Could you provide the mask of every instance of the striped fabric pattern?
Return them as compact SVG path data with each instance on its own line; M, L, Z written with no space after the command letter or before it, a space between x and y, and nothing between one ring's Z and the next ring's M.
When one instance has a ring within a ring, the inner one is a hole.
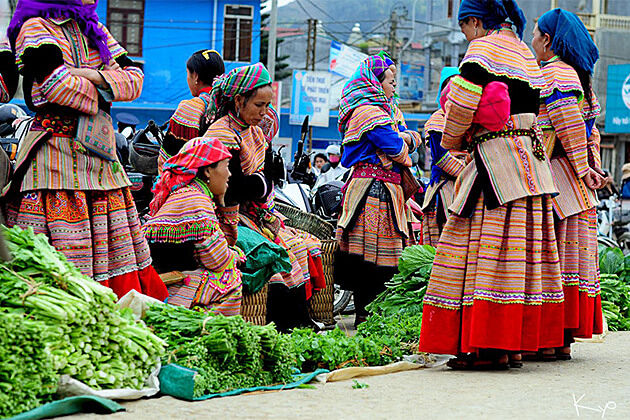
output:
M177 138L183 140L189 140L204 134L199 132L201 118L206 110L206 103L209 103L210 99L209 93L203 92L198 97L194 97L180 102L175 112L171 117L169 124L169 131Z
M152 264L148 246L141 229L135 205L129 189L124 188L110 191L66 191L62 190L27 192L22 194L18 201L10 204L7 221L10 226L32 227L36 233L43 233L49 237L53 246L67 257L81 272L97 281L106 281L114 277L142 270Z
M364 204L357 212L356 218L351 226L338 224L336 238L340 250L347 253L362 256L364 261L373 263L379 266L393 267L397 265L409 233L401 234L402 227L405 231L409 230L405 218L404 225L397 224L399 219L392 212L392 204L388 198L391 184L376 180L367 179L369 188ZM346 197L344 197L344 213L346 213ZM346 194L351 191L350 184ZM399 188L402 194L401 186L394 186ZM358 182L364 179L357 179ZM405 208L400 210L404 212Z
M43 144L32 161L25 174L19 191L27 191L48 189L53 190L112 190L132 185L125 172L117 162L107 161L89 153L75 140L53 135L47 142ZM28 134L26 140L36 131ZM18 162L22 157L18 156Z
M563 339L563 321L561 316L563 295L551 204L547 196L525 197L493 210L486 210L481 196L471 218L464 218L453 215L449 218L442 233L424 303L424 313L420 344L420 351L454 354L473 351L478 348L519 350L561 346ZM429 338L443 335L443 331L460 332L461 341L459 349L457 340L437 344ZM430 313L441 319L448 319L448 323L428 322ZM535 319L527 317L534 307Z
M444 111L440 108L433 113L426 122L424 126L424 138L428 140L429 132L433 131L435 132L442 133L444 129L445 120L445 116Z
M531 138L520 136L510 136L486 141L478 146L475 152L479 158L470 162L461 173L456 182L455 190L456 196L450 210L464 217L465 207L468 202L470 192L478 175L477 161L481 162L488 174L492 189L500 205L528 196L535 196L543 194L556 194L557 191L548 161L542 161L534 157ZM535 121L535 114L517 114L512 116L506 125L506 129L531 129Z
M574 337L591 338L592 334L601 334L603 328L600 292L599 263L597 237L597 218L596 209L593 208L556 222L555 226L558 243L558 250L560 258L563 285L565 297L565 328L573 330Z
M343 145L361 140L361 139L364 134L379 126L390 126L395 129L395 124L391 117L380 107L372 105L363 105L354 109L346 124L346 128L342 143Z
M211 94L212 98L211 105L211 109L214 116L225 98L232 98L236 95L245 93L259 87L271 84L272 82L271 76L265 66L260 62L252 65L239 67L233 69L227 73L220 76L216 77L213 83Z
M53 45L60 48L66 66L88 68L103 70L103 64L98 51L90 47L86 39L74 20L31 18L22 27L16 41L16 61L20 70L23 70L22 55L29 48L36 48L43 45ZM41 85L34 81L32 92L33 102L37 107L49 102L72 107L84 113L95 114L98 106L98 98L96 88L87 80L72 76L66 71L58 69ZM112 88L116 100L131 100L140 95L143 78L142 72L133 66L123 69L112 71L104 71L103 75ZM105 27L101 25L108 37L108 43L114 59L126 54L126 52L111 35ZM80 63L75 63L73 56L73 45L66 39L63 29L65 25L73 35L72 40L79 54Z
M448 174L454 177L458 177L461 173L467 164L465 159L466 153L459 152L460 157L455 157L459 154L455 151L454 153L448 152L437 162L434 164L442 169Z
M472 123L474 115L482 95L482 87L474 84L457 75L452 78L450 84L450 90L447 96L447 101L445 107L445 121L448 121L443 130L442 146L447 149L454 149L461 150L465 148L462 144L464 134L470 127Z
M150 242L167 243L179 243L191 241L195 243L195 258L199 264L199 269L184 273L189 276L189 283L171 286L168 291L172 294L167 302L184 306L189 308L194 305L213 307L215 302L223 302L227 299L233 304L240 303L229 299L233 291L241 289L241 274L236 265L244 259L242 251L229 246L215 215L213 202L204 190L195 182L177 190L170 195L154 217L143 226L144 233Z
M598 201L595 192L588 188L581 178L592 167L598 168L602 165L599 150L599 132L595 126L588 140L585 122L587 117L599 115L600 106L594 94L593 106L589 105L584 97L578 76L574 69L562 61L558 59L546 65L541 69L549 86L544 91L548 95L541 99L540 111L537 124L543 130L548 155L552 156L551 163L556 185L560 194L553 198L555 212L561 220L589 209L597 205ZM558 141L562 146L562 154L558 155L554 150Z
M336 225L344 230L351 229L351 223L358 213L362 211L360 205L363 199L368 193L374 180L370 178L351 178L347 184L342 203L342 212ZM401 186L390 183L384 183L391 197L393 212L392 216L399 231L403 236L408 237L409 235L407 224L404 194Z
M241 166L245 175L250 175L256 172L260 171L264 168L265 152L267 145L262 129L256 126L242 127L230 113L213 123L203 137L206 138L215 138L221 140L226 147L231 150L240 150Z
M527 82L533 89L541 90L545 85L541 75L540 70L535 58L526 44L518 39L517 35L512 30L503 28L490 31L488 35L471 41L460 66L470 62L478 64L490 73L498 76L502 76Z

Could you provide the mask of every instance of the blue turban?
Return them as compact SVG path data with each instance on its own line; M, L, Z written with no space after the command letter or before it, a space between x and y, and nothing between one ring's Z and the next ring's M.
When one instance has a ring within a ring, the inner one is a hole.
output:
M462 0L459 10L458 18L459 22L470 17L476 17L482 20L484 28L489 30L498 28L507 20L514 24L517 33L520 39L522 39L526 23L526 19L522 11L515 0Z
M556 54L560 56L562 60L574 67L592 73L595 64L599 57L598 49L585 26L579 17L572 13L562 9L557 8L543 14L539 19L537 23L539 29L542 34L548 34L551 38L551 50Z

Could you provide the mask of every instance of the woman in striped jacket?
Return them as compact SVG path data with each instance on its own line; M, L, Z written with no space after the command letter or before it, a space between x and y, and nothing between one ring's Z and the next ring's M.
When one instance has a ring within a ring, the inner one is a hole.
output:
M155 195L151 205L151 219L142 227L150 244L156 267L159 272L180 271L187 275L187 281L169 286L168 303L189 308L196 306L214 313L220 313L227 316L239 314L242 296L241 273L236 265L244 260L244 254L237 248L230 246L219 224L215 211L216 205L222 205L229 176L228 164L231 154L220 140L196 138L186 143L179 153L165 161L164 170L153 191Z
M25 101L36 115L20 146L14 176L4 193L8 208L8 224L34 228L35 232L48 235L52 245L61 252L86 275L111 288L120 297L133 289L162 300L167 297L166 287L153 268L148 245L141 231L138 215L129 187L130 182L116 156L114 130L109 114L112 101L132 101L140 95L144 78L142 71L128 56L126 52L97 19L95 0L20 0L7 31L23 78Z
M554 9L541 16L536 25L532 44L542 68L545 84L541 94L540 111L537 123L544 133L546 146L559 195L552 200L556 219L555 225L565 298L564 309L565 340L562 346L556 349L545 349L538 356L547 359L570 359L570 346L574 337L587 338L602 331L602 312L600 294L596 212L597 198L596 189L601 187L604 181L599 148L599 133L594 121L600 113L600 106L591 88L590 77L598 56L598 50L579 17L562 9Z
M419 349L425 352L458 355L447 364L453 369L503 369L522 366L520 352L561 345L563 340L562 305L563 297L550 194L556 193L548 160L534 130L543 80L534 56L522 41L525 19L515 0L462 0L459 12L460 27L470 43L460 67L461 74L451 80L445 108L445 123L441 146L447 149L468 150L472 158L456 182L454 203L449 207L451 213L442 232L425 298ZM510 99L509 119L501 129L492 131L475 122L483 104L482 96L493 81L505 83Z

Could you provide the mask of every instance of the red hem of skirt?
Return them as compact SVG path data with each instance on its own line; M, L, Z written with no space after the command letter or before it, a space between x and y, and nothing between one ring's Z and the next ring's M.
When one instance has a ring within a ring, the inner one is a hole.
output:
M591 297L585 292L580 291L577 285L572 286L563 286L565 297L564 308L565 328L571 331L574 338L592 338L592 334L599 334L603 333L603 317L601 303L601 296Z
M465 306L463 311L446 309L429 305L424 305L419 351L440 354L454 354L474 352L479 349L500 349L510 351L536 351L541 348L560 347L563 343L564 333L563 308L561 304L526 305L518 304L501 304L476 299L472 306Z
M149 266L141 270L132 272L117 276L112 277L99 283L112 289L116 295L120 298L130 291L135 290L158 300L163 301L169 296L166 286L152 266Z

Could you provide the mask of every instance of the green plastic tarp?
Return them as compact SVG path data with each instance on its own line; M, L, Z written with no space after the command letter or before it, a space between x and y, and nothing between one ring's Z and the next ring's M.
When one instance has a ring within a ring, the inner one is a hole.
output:
M188 368L175 364L169 364L162 367L159 376L161 393L167 395L190 401L199 401L213 398L237 395L250 392L292 389L298 387L311 381L320 374L330 372L324 369L319 369L314 372L305 374L294 374L294 382L287 384L273 385L231 390L226 392L204 395L200 397L193 397L194 377L197 372L196 370Z
M238 230L238 237L236 245L245 253L247 260L245 264L239 267L242 273L243 292L249 294L254 294L261 290L269 279L275 274L285 272L291 272L292 267L287 251L282 247L272 242L254 230L239 225Z
M34 420L68 415L85 412L103 414L108 414L125 410L124 407L109 399L93 396L74 396L57 401L51 402L11 418L11 420Z

